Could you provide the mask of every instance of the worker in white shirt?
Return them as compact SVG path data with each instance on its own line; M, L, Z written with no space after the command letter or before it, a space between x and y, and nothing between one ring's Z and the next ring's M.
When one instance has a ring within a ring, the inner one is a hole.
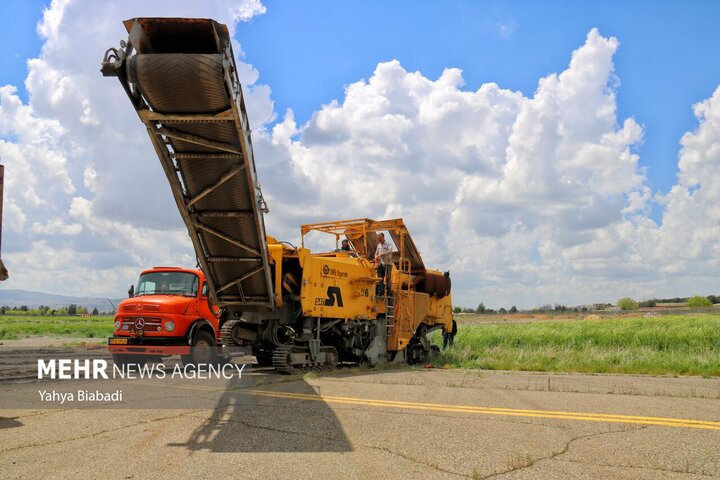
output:
M391 295L391 275L393 262L392 261L392 245L388 242L386 242L384 234L382 232L378 234L378 244L376 250L374 259L377 264L377 274L380 279L376 292L378 296L383 296L384 294Z

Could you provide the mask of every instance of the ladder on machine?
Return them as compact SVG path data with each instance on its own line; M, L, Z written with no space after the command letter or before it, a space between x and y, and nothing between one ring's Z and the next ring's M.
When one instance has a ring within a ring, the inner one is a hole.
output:
M391 295L385 295L385 315L387 331L387 336L389 337L395 335L395 297Z
M388 295L385 297L385 301L387 328L387 333L388 337L394 336L396 333L396 310L398 298L392 295ZM411 264L408 258L400 257L398 273L405 274L409 280L411 269ZM402 297L403 290L407 292L410 292L410 282L409 281L403 286L402 282L399 283L397 293L399 297ZM405 305L407 307L412 304L404 304L400 304L401 308ZM404 315L412 314L409 312L405 312Z

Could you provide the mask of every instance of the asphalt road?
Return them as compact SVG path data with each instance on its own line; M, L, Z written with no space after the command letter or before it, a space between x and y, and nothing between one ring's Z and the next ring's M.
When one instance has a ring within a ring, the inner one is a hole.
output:
M720 379L531 374L523 373L405 369L381 371L345 370L319 376L287 377L255 371L253 387L239 389L251 402L232 406L219 397L213 408L195 409L98 410L94 409L0 410L0 478L15 478L217 478L297 479L441 478L554 479L558 478L681 479L720 477ZM10 395L19 385L0 385L0 395Z

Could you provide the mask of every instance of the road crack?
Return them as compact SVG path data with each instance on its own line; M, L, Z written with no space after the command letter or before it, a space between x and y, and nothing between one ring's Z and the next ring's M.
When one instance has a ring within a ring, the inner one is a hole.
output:
M22 450L27 448L51 446L100 436L105 434L122 430L138 426L147 425L190 415L194 412L190 412L188 413L141 421L131 424L94 432L75 437L48 442L42 442L27 444L0 450L0 453L4 453Z
M223 424L236 424L244 426L248 428L269 431L269 432L278 433L290 434L302 437L306 437L326 441L342 444L345 443L342 439L319 435L315 435L302 431L297 431L286 429L249 423L249 422L234 418L222 418L222 416L213 416L207 421L214 420L216 425L209 425L215 429L220 429ZM204 418L202 417L196 416L196 418ZM207 429L207 426L202 428Z
M529 458L525 461L516 465L506 470L498 472L494 472L490 475L482 476L479 478L487 479L514 472L533 467L537 463L544 460L553 460L567 453L571 447L573 443L582 440L599 436L645 429L649 426L642 426L637 428L628 428L620 430L613 430L609 431L595 432L570 438L560 450L547 455L535 458Z
M399 452L397 452L385 447L365 444L361 447L382 451L399 457L426 468L430 468L443 473L465 478L472 478L472 476L445 469L434 463L429 462L417 459L409 455Z

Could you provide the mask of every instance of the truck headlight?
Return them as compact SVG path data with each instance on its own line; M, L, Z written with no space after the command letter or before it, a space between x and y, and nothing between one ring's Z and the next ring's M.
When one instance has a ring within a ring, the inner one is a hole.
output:
M164 323L164 328L167 332L171 332L174 331L175 327L175 326L174 322L170 321L168 321Z
M121 322L117 320L114 323L114 329L116 330L120 330L121 328Z

